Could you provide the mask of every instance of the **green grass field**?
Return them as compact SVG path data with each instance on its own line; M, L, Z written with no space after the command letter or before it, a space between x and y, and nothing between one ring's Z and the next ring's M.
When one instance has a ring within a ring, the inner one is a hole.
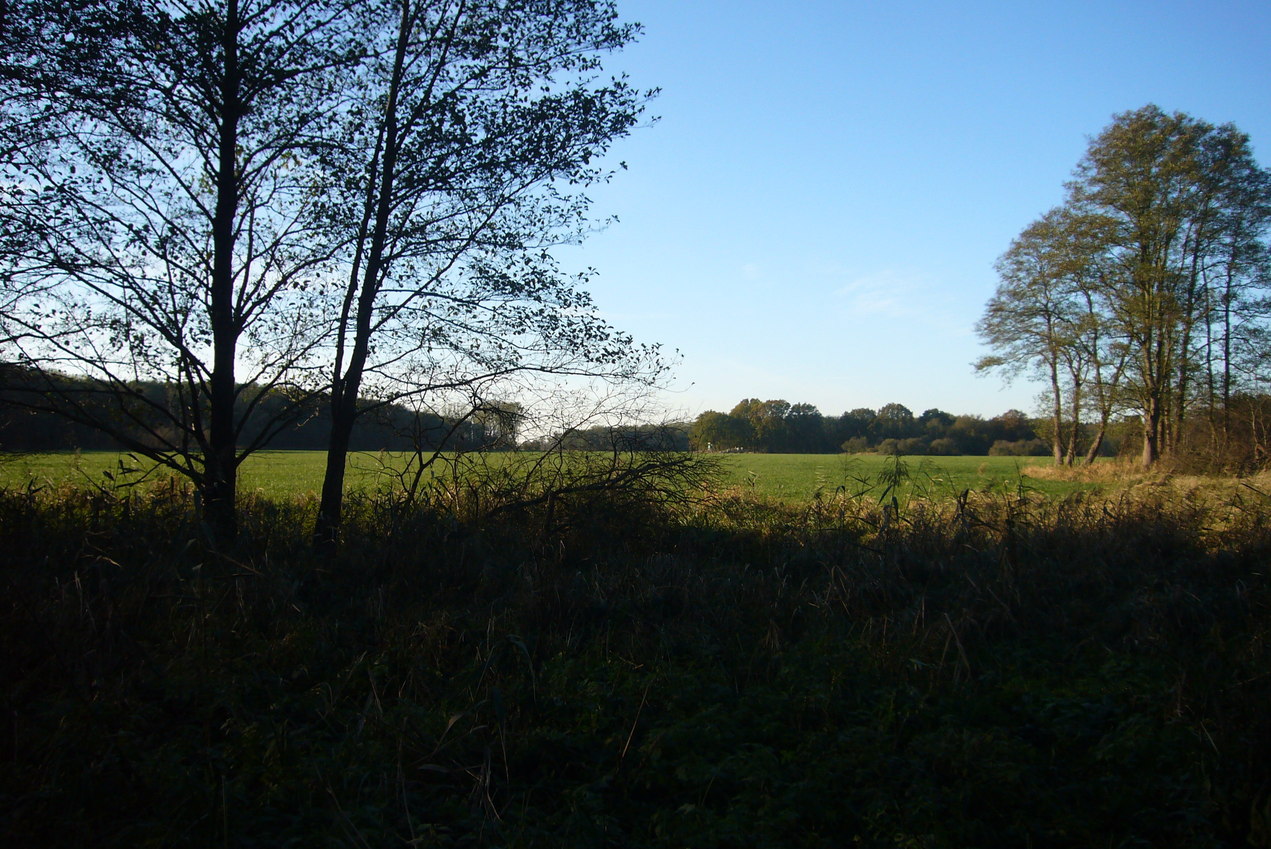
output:
M888 497L886 476L897 468L897 459L875 454L836 455L778 454L736 454L722 457L730 483L755 490L759 494L790 502L807 501L819 494L824 497L840 494L871 498ZM1032 478L1022 473L1027 466L1045 464L1046 458L988 457L981 456L915 457L899 458L901 477L897 494L902 498L913 496L935 499L953 497L966 490L975 492L1017 490L1020 486L1049 495L1061 496L1078 489L1098 487L1094 484Z
M1098 488L1098 484L1043 479L1027 476L1026 467L1046 464L1046 458L988 457L978 456L899 458L900 481L895 494L887 489L886 476L897 471L896 459L879 455L737 454L719 456L724 472L723 486L747 489L756 494L792 503L842 494L867 498L899 497L948 498L967 490L978 492L1027 489L1058 497L1079 489ZM12 456L0 464L0 485L10 487L74 485L110 487L144 478L143 485L166 478L171 473L157 472L144 476L148 463L114 452L70 452ZM320 491L325 454L317 451L263 451L248 459L241 470L240 491L272 498L300 497ZM357 452L350 456L347 482L350 488L372 488L389 480L387 475L401 456Z
M0 485L7 487L56 486L112 487L129 484L148 485L164 480L175 473L153 467L149 461L125 453L94 451L14 455L0 462ZM325 453L318 451L262 451L249 458L240 471L239 492L261 494L270 498L300 497L320 491L323 474ZM347 483L353 487L373 487L382 475L384 460L378 454L358 453L349 458Z

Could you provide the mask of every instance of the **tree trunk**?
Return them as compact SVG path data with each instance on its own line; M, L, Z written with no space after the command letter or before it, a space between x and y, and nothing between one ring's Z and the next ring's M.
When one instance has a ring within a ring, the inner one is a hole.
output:
M342 520L342 503L346 464L356 410L341 400L337 402L333 399L331 414L331 433L327 449L326 464L319 508L313 534L314 543L318 548L332 551L337 547Z
M1075 369L1070 369L1072 384L1071 415L1072 421L1065 453L1065 465L1072 466L1075 462L1079 444L1081 423L1082 382Z
M340 358L349 328L348 299L339 331L340 340L333 380L330 415L332 427L328 445L322 495L313 535L316 546L330 551L337 547L342 516L343 484L348 451L357 414L357 405L364 371L369 354L373 315L381 281L389 220L392 210L399 141L397 118L398 98L411 31L411 5L403 2L394 60L393 74L384 110L381 134L383 157L377 174L373 164L379 160L377 149L368 179L365 212L357 250L359 259L350 278L348 296L358 291L349 363L342 375ZM366 225L374 209L374 225L369 234L369 247L363 252L367 236ZM356 275L361 267L360 282Z
M330 409L331 431L328 444L322 494L313 534L315 545L331 551L337 546L342 516L343 484L351 436L356 421L358 397L365 364L369 354L370 323L375 293L372 282L378 279L378 262L370 261L366 269L362 293L359 300L353 349L350 354L349 365L343 377L338 378L332 392Z
M209 435L205 458L205 475L203 483L204 515L216 538L227 541L235 536L237 527L236 504L236 431L234 409L236 396L235 361L238 330L234 312L234 278L235 218L238 206L239 180L237 169L238 124L242 108L240 97L237 46L239 25L237 0L228 0L222 42L225 65L221 82L222 110L219 132L216 183L216 204L212 224L213 263L210 296L213 345L213 366L209 391Z
M1231 341L1232 327L1233 275L1230 270L1234 260L1228 264L1228 271L1225 282L1222 314L1223 328L1223 370L1221 383L1222 391L1222 445L1224 452L1231 443L1231 424L1232 356Z
M1106 434L1107 422L1107 418L1103 417L1100 422L1096 432L1086 453L1084 463L1088 466L1093 465L1097 458Z
M1141 457L1141 465L1145 468L1149 468L1159 459L1160 451L1161 416L1157 400L1153 399L1148 404L1143 416L1143 447Z
M1063 465L1063 439L1062 400L1055 356L1053 352L1050 362L1050 371L1052 395L1052 430L1051 443L1054 465L1059 466Z

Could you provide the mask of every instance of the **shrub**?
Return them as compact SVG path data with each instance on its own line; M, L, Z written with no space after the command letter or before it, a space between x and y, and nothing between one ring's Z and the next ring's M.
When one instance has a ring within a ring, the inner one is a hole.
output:
M886 438L878 442L874 449L876 453L889 456L900 455L904 453L901 449L901 440L893 438Z
M864 453L870 450L869 440L863 436L856 436L848 439L842 443L841 450L846 453Z
M908 455L925 455L930 453L930 443L928 439L924 437L911 437L900 440L897 446L898 453Z
M1030 439L1012 441L998 440L993 443L989 450L989 456L1044 456L1050 453L1051 449L1045 442L1039 439Z

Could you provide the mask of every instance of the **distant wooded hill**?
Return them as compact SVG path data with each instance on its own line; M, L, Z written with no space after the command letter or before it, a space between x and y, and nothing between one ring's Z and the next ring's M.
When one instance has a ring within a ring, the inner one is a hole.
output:
M175 439L157 410L182 401L174 388L158 382L137 382L122 393L73 376L58 376L53 387L39 383L45 379L14 365L0 366L0 451L115 450L128 447L124 441L84 422L109 416L125 436L147 445ZM459 420L428 412L419 413L394 403L376 406L358 419L350 449L361 451L428 449L444 445L457 449L514 447L517 433L504 417L495 424L488 417ZM330 419L319 414L326 399L320 394L298 399L280 390L261 390L248 385L241 390L237 413L247 417L241 438L245 445L266 435L268 447L276 449L325 450L330 431ZM269 436L259 431L267 425L276 431Z

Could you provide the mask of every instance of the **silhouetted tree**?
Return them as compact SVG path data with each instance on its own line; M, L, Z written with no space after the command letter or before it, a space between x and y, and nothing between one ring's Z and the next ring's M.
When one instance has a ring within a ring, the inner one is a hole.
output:
M321 221L344 236L346 285L339 294L329 410L332 434L314 538L331 545L339 530L348 439L369 395L379 403L432 394L463 394L472 409L481 410L490 392L503 393L510 374L601 375L617 380L656 380L665 367L655 348L638 346L597 317L579 279L561 275L546 247L582 236L588 225L586 187L610 176L594 163L637 122L647 97L620 79L597 82L602 56L631 42L638 28L616 22L616 10L608 0L570 0L548 4L521 0L477 0L458 4L431 0L374 0L364 5L371 58L358 69L358 96L348 109L341 143L327 151L330 169L347 177L332 183Z
M73 31L42 54L55 71L5 82L25 115L43 120L42 143L14 151L3 163L3 181L41 199L37 205L6 197L5 217L26 227L32 238L7 248L7 283L18 295L9 310L11 348L47 378L40 390L54 400L50 407L105 432L194 481L208 522L222 538L234 534L237 469L243 458L290 424L290 415L256 428L257 439L238 445L259 406L243 393L286 387L299 400L325 324L314 297L339 235L309 227L306 210L316 198L313 156L346 104L351 72L364 50L353 0L190 0L181 4L146 1L125 6L132 13L123 21L104 3L75 2L75 21L106 20L110 37L93 30L107 61L90 62ZM97 414L103 406L59 391L58 368L82 373L95 393L113 398L109 418ZM164 383L172 393L158 400L135 390L138 380ZM132 438L131 427L154 419L145 441Z

